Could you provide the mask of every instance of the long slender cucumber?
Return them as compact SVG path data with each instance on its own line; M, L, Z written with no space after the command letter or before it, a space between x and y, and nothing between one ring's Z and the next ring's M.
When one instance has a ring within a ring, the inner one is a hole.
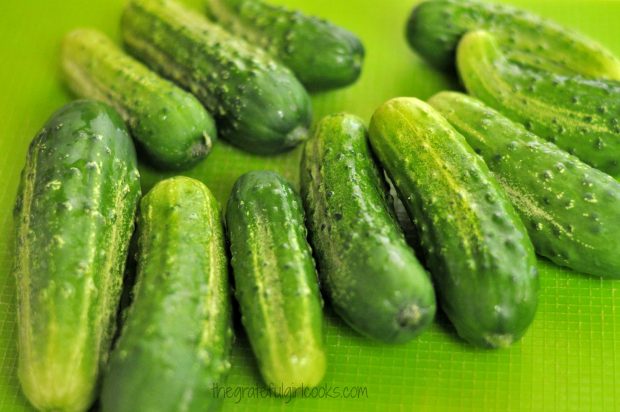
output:
M240 306L242 320L264 381L272 389L316 386L322 380L326 367L326 359L323 346L323 316L316 271L310 247L307 243L303 209L299 197L290 184L274 172L256 171L241 176L234 185L226 211L226 219L232 259L236 296Z

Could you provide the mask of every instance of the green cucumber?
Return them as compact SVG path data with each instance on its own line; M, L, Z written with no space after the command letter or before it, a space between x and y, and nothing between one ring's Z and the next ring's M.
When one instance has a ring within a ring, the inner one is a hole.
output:
M158 411L210 411L218 408L221 400L214 391L214 385L223 384L230 365L231 331L231 309L228 281L228 267L222 221L218 203L206 186L199 181L185 177L175 177L160 182L143 198L140 204L138 270L133 302L130 307L121 335L112 354L102 390L102 410L111 412Z
M411 47L432 64L442 69L454 67L455 51L460 40L468 31L483 30L491 32L496 38L509 59L518 64L567 75L580 75L588 77L620 80L620 60L604 47L580 34L548 20L514 7L475 0L426 0L415 7L407 24L407 37Z
M278 59L293 71L302 84L312 90L323 90L343 87L355 82L360 75L365 54L363 45L356 35L327 21L282 7L269 4L261 0L207 0L208 15L231 32L244 38L248 41L258 45Z
M592 166L614 176L620 176L620 82L589 80L578 77L567 77L547 72L525 69L509 62L502 53L491 34L479 31L467 34L460 43L457 54L458 71L468 92L513 120L521 123L538 136L555 144Z
M290 70L278 63L261 50L230 34L204 17L185 8L172 0L131 0L124 10L121 27L124 41L129 51L157 72L181 85L193 93L216 118L219 134L233 144L248 151L261 154L273 154L291 149L307 138L307 130L311 121L311 108L308 94Z
M391 178L418 232L421 247L426 257L426 264L430 268L442 307L461 337L476 345L494 347L507 346L519 339L533 320L537 305L538 280L535 254L525 228L506 195L485 164L441 115L425 103L413 98L398 98L389 101L378 108L371 119L370 138L373 149Z
M14 271L17 284L18 358L18 375L24 394L37 409L47 411L85 411L96 396L100 371L106 363L114 328L128 247L133 230L135 212L140 194L140 183L134 146L120 116L110 107L102 103L82 100L68 104L54 114L31 143L22 176L15 208L16 236L16 257Z
M322 334L323 324L322 306L314 263L310 247L307 242L301 201L289 183L276 173L264 171L255 171L241 176L234 185L226 210L226 220L231 252L236 294L240 307L242 320L264 381L272 389L317 386L324 376L326 365Z
M413 338L429 325L435 315L435 299L433 286L428 275L407 244L397 221L383 176L376 165L367 142L366 128L360 119L351 115L339 114L325 117L319 124L313 138L306 144L301 167L301 186L312 241L322 282L336 312L356 330L365 335L386 342L404 342Z
M620 227L620 184L609 176L585 164L552 144L541 139L476 99L457 93L443 92L431 98L430 103L466 138L468 142L484 159L505 189L525 223L537 252L559 265L568 267L578 271L604 277L620 278L620 239L617 232Z
M134 137L153 163L167 169L181 169L190 167L205 157L209 152L217 136L213 119L194 96L159 77L144 66L120 50L113 42L100 32L89 29L78 29L65 36L62 47L62 68L70 89L78 96L101 100L115 107L126 121Z

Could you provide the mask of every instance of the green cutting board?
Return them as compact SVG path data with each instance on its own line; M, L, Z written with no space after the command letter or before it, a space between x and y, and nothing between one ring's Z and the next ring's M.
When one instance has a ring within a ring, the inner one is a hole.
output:
M460 341L447 321L441 315L427 332L409 344L392 346L372 342L351 331L327 309L326 345L328 353L328 371L321 390L316 397L266 398L248 342L238 325L225 411L323 410L328 411L402 410L429 411L620 411L620 302L619 283L595 279L561 269L540 260L541 287L539 313L525 338L508 350L491 351L474 349ZM70 99L60 80L57 55L60 37L69 29L80 26L94 26L118 38L118 22L123 0L0 0L0 211L0 411L31 411L20 390L16 374L15 286L10 271L12 256L12 206L29 141L53 111ZM349 111L368 119L377 105L394 96L416 96L425 99L441 89L458 88L458 82L434 71L408 49L404 39L404 23L415 0L279 0L290 5L331 20L358 33L368 48L363 76L355 86L340 91L316 95L313 99L316 118L335 111ZM620 2L597 0L515 0L511 1L579 29L620 53ZM267 158L248 155L220 142L207 160L186 174L203 180L224 205L235 178L251 169L273 169L297 184L299 149L286 155ZM142 170L144 191L165 175L144 166Z

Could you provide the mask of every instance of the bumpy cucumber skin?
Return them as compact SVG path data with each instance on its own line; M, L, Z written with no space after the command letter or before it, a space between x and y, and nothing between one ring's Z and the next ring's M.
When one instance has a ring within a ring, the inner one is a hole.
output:
M590 165L614 176L620 176L620 82L589 80L577 77L567 77L547 72L524 69L509 62L501 52L494 38L487 32L479 31L467 34L460 43L457 54L458 70L467 91L487 104L514 120L523 124L535 134L576 156Z
M274 154L291 149L307 138L311 117L311 106L308 94L289 69L276 62L263 51L228 33L222 28L171 0L131 0L124 11L121 27L124 40L129 51L155 70L191 91L217 119L219 135L243 149L260 154Z
M103 34L91 29L78 29L65 36L62 47L62 68L69 88L78 96L101 100L115 107L126 121L134 137L153 163L162 168L169 169L185 169L194 165L208 154L216 138L216 133L214 120L194 96L158 76L143 65L124 53Z
M107 361L107 355L114 330L114 321L120 295L128 245L133 231L135 211L141 193L134 146L120 116L110 107L102 103L90 101L76 101L65 106L54 114L31 143L23 172L15 208L16 236L16 258L14 272L17 281L18 359L18 375L24 394L37 409L45 411L82 411L88 409L96 394L100 369Z
M310 386L316 386L324 376L326 365L322 333L323 326L322 303L319 293L317 276L310 247L307 242L301 200L290 185L276 173L264 171L246 173L235 183L227 208L226 217L235 283L236 297L240 305L242 321L257 359L259 368L265 382L272 388Z
M617 232L620 227L620 183L600 171L589 166L550 143L541 139L476 99L458 93L444 92L431 98L430 103L465 137L468 142L484 159L505 189L525 223L537 252L559 265L568 267L578 271L603 277L620 278L620 239Z
M421 248L426 256L426 262L433 276L442 307L460 335L473 344L490 347L507 346L521 337L533 319L537 305L538 280L535 254L525 228L500 186L484 163L440 114L425 103L413 98L398 98L389 101L378 108L372 118L370 128L370 142L380 161L390 176L418 232Z
M222 399L214 396L213 384L222 385L230 368L231 331L231 309L228 281L228 270L222 220L218 203L206 186L199 181L185 177L174 177L159 183L141 200L139 226L138 280L134 288L134 297L121 336L111 357L108 371L104 379L102 394L102 411L118 412L151 411L209 411L218 409Z
M207 0L207 14L230 31L263 48L291 69L304 86L311 90L324 90L343 87L353 83L360 77L365 51L362 43L356 35L327 21L282 7L268 4L260 0Z
M322 282L336 312L356 330L365 335L381 341L397 343L411 340L429 325L435 315L435 295L429 276L407 244L395 216L387 187L368 147L366 128L359 118L345 113L325 117L318 125L314 137L306 143L301 168L301 187L312 241Z
M620 80L620 60L609 51L596 42L558 24L522 10L510 6L475 0L426 0L415 7L407 24L406 35L411 47L432 64L441 69L453 68L456 49L459 41L468 31L485 30L496 36L503 50L511 61L519 64L568 75L580 75L588 77Z

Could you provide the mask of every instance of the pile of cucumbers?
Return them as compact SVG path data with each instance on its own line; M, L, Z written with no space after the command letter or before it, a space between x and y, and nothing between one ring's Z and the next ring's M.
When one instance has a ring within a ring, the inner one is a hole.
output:
M300 168L300 192L274 171L253 171L238 178L223 212L205 183L181 175L161 181L142 198L137 156L163 169L184 170L205 159L219 136L242 149L265 156L289 150L307 139L312 121L309 93L353 84L360 75L365 50L356 35L322 20L256 0L207 0L207 18L171 0L129 0L120 25L126 52L102 34L90 29L75 30L64 38L61 55L63 74L76 99L55 113L31 142L15 207L19 359L18 374L24 393L39 411L86 411L99 396L103 412L217 410L222 400L212 389L226 381L233 339L231 294L236 298L244 327L266 385L273 390L319 385L328 367L323 334L323 298L356 332L385 343L407 343L432 323L439 303L461 338L478 347L507 348L525 334L536 313L539 288L536 253L561 266L602 278L620 278L620 176L620 60L597 44L554 23L514 8L470 0L428 0L416 6L406 26L410 45L439 70L457 71L468 94L445 91L424 102L413 97L396 97L377 108L367 128L363 120L345 112L320 119L304 147ZM416 231L415 239L407 241L394 209L393 185ZM122 290L131 289L131 304L122 318L120 336L113 343ZM134 286L124 270L129 254L136 254L137 272Z

